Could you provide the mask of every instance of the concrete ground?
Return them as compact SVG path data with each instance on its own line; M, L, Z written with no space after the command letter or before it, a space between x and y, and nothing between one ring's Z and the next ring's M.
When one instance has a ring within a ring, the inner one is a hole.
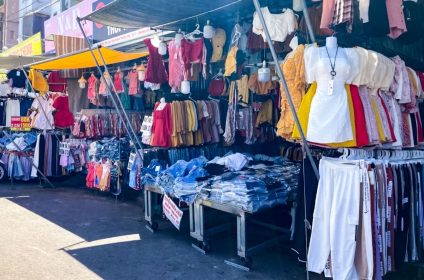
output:
M288 248L277 247L255 255L253 259L253 268L251 272L245 272L224 264L224 260L236 256L235 240L226 235L212 240L212 252L207 255L202 255L191 247L192 240L189 236L188 229L184 228L179 232L167 222L161 222L159 231L153 234L144 227L143 213L141 203L116 201L109 196L102 195L82 189L70 188L43 189L35 185L16 186L15 191L8 185L0 185L0 279L85 279L269 279L306 279L304 267L297 262ZM311 279L322 279L318 276L312 275Z

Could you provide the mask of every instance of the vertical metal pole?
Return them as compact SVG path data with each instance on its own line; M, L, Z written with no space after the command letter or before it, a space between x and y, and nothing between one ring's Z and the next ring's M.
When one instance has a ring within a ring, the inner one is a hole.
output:
M306 1L304 0L302 0L303 10L303 14L306 24L309 35L313 43L317 42L316 41L316 40L313 28L310 20L309 13L307 8Z
M136 150L137 156L141 159L143 158L141 153L139 152L143 150L141 144L139 145L140 149L138 148L136 144L140 143L139 141L137 137L137 135L132 135L133 130L128 127L128 125L132 128L131 124L128 120L128 123L125 121L114 98L112 98L113 105L114 105L117 111L118 115L126 130L128 134L128 135L133 142L136 146ZM104 77L103 73L94 53L91 42L88 39L84 31L81 23L81 19L77 16L77 22L82 33L87 44L93 59L99 72L101 73L101 77L104 81L107 89L108 90L108 94L112 96L112 92L110 86Z
M319 172L316 165L314 161L309 147L307 142L297 114L289 91L288 86L283 73L276 54L270 34L263 15L261 9L260 5L258 0L252 0L255 6L256 11L258 15L265 33L269 48L271 52L273 59L275 63L275 67L278 75L281 81L290 106L291 111L295 120L296 125L300 133L303 144L308 158L311 163L312 167L317 178L319 178Z
M110 77L109 77L111 81L110 85L112 85L113 91L112 91L115 96L115 97L126 120L128 121L129 127L134 135L138 145L141 149L143 149L142 145L138 138L137 139L136 134L127 114L126 115L125 109L118 95L114 84ZM100 47L97 47L97 49L103 65L105 68L105 69L109 74L110 75L107 65L102 54L100 50ZM113 100L113 96L111 94L111 96ZM141 160L142 160L141 156L140 159Z

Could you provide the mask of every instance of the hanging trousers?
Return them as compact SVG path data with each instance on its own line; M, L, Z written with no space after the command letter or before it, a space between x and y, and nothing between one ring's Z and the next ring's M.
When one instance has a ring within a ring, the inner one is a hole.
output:
M317 273L322 273L324 270L331 251L331 269L332 275L335 280L347 280L358 279L358 275L354 264L356 245L356 232L359 221L360 195L361 172L358 164L344 164L327 158L323 158L320 163L320 176L313 218L313 222L310 245L308 253L308 270Z

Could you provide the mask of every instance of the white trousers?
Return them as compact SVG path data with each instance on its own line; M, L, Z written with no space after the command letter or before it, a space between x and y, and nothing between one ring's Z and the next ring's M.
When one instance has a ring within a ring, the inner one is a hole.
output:
M320 163L320 179L318 187L314 212L312 230L310 244L308 254L308 270L314 272L319 273L323 272L328 258L331 251L331 268L333 279L338 280L347 280L358 279L358 275L354 264L356 245L356 232L359 219L361 171L359 165L355 164L346 164L329 159L323 158Z

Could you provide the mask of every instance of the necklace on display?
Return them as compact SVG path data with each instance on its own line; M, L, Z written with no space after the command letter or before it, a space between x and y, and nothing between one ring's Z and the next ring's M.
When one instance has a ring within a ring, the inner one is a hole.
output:
M334 63L332 62L327 46L325 46L325 49L330 62L331 69L332 69L330 73L332 77L333 80L336 75L337 74L335 70L337 57L338 49L339 47L337 46L336 52L334 58Z

